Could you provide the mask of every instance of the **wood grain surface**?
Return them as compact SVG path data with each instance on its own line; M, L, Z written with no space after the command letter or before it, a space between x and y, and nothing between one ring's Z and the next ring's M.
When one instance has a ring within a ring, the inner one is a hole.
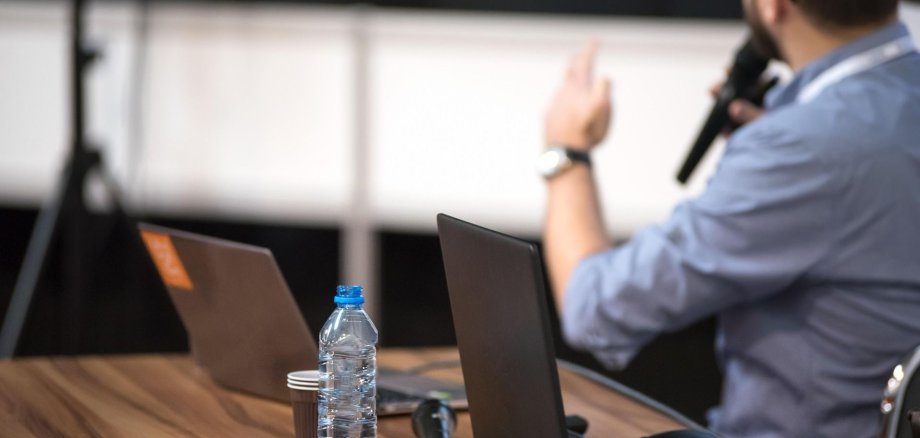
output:
M0 436L7 437L189 437L293 437L293 423L290 405L222 389L185 355L135 355L131 356L95 356L15 359L11 361L0 361ZM581 415L590 421L587 437L635 437L682 427L675 420L574 372L559 369L567 413ZM378 356L380 366L403 368L459 359L456 349L381 350ZM409 416L381 417L378 429L380 438L413 437ZM447 363L445 367L430 371L425 375L458 381L462 380L460 369ZM457 436L461 438L472 437L469 415L459 412Z

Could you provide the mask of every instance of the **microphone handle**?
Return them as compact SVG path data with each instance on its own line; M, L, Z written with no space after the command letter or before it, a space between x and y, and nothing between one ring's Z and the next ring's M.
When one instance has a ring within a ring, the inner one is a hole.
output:
M730 120L728 114L728 106L733 99L728 97L732 94L726 94L720 97L703 126L695 142L687 156L678 174L677 179L681 184L685 184L716 138L727 125L734 131L742 125ZM768 91L778 84L780 77L773 77L763 82L759 83L753 87L742 91L740 98L746 99L756 106L762 106Z
M686 183L690 176L702 159L713 142L723 129L729 123L728 108L730 100L720 99L711 111L698 136L696 141L687 156L678 174L677 179L681 184Z
M421 403L412 414L412 421L413 431L418 438L451 438L456 424L456 415L446 402L438 400L430 399Z

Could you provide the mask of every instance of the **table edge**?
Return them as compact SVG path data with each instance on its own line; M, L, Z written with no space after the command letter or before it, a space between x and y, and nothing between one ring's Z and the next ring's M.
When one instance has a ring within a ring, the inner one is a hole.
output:
M684 415L665 405L638 391L586 367L562 359L556 358L557 366L561 368L575 373L590 380L651 409L679 423L688 429L703 430L709 430Z

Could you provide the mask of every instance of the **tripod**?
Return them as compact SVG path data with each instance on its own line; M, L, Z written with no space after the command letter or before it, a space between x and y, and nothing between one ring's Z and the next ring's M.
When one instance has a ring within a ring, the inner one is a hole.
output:
M89 149L85 137L85 114L84 109L87 69L97 56L96 52L87 48L84 43L85 0L72 0L70 13L71 31L71 151L55 190L40 211L29 242L0 333L0 358L7 359L14 355L41 275L49 257L49 251L55 238L61 239L64 250L66 291L60 303L65 311L61 313L64 326L64 352L75 352L80 341L87 273L91 272L95 256L88 250L96 240L87 231L92 222L83 198L83 190L87 176L93 169L101 169L103 165L102 156L98 151ZM116 195L114 201L114 214L125 216ZM109 181L111 193L118 193Z

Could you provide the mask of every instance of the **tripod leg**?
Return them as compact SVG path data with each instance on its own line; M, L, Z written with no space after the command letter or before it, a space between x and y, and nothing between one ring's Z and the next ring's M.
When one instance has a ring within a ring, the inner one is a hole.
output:
M61 214L61 206L65 199L68 184L73 174L71 169L71 175L61 179L53 198L41 209L32 233L24 258L0 332L0 359L11 359L15 353L23 326L27 315L54 236L55 229Z
M100 293L98 274L102 273L100 262L113 240L123 240L123 236L116 233L125 231L117 225L131 222L121 203L120 191L115 181L106 176L101 155L97 152L91 152L82 171L84 183L94 169L98 172L106 189L111 197L111 211L91 213L82 202L65 208L66 213L59 225L61 232L59 240L66 255L63 265L67 294L61 297L61 354L74 354L98 351L100 347L100 339L91 335L97 318L110 322L106 314L93 304ZM68 194L64 198L69 202L82 201L82 184L75 183L70 187L79 191ZM138 239L136 230L130 230L128 235Z

